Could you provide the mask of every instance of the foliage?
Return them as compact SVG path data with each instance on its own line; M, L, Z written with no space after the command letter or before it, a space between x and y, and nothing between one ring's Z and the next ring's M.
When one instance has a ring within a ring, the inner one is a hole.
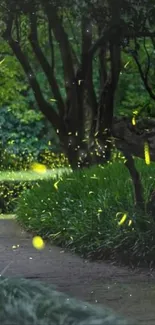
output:
M108 307L90 304L86 302L81 301L59 291L57 291L56 286L42 281L31 279L1 276L0 281L0 288L1 286L0 297L1 306L0 313L0 318L3 325L14 324L18 325L37 324L39 325L44 324L48 324L59 325L64 323L64 319L66 325L84 325L88 324L93 325L93 324L112 325L128 325L136 323L128 320L115 313Z
M117 253L119 248L120 259L127 251L127 245L132 246L137 245L134 252L130 251L130 258L136 257L138 262L142 257L145 248L145 258L153 259L154 248L150 247L153 250L151 256L148 253L148 232L151 233L152 239L151 245L155 241L154 234L154 222L148 215L140 216L138 211L135 212L133 187L130 177L126 168L122 166L122 161L117 161L106 166L94 167L86 171L78 171L62 177L57 178L57 182L52 180L42 181L38 186L34 186L33 190L27 191L20 197L17 207L17 220L27 229L53 241L54 243L69 247L84 256L104 256L112 257L114 252ZM144 195L147 202L150 191L155 186L154 175L154 164L148 167L140 160L136 161L138 170L140 170L145 191ZM118 226L118 223L122 218L125 213L127 217L123 224Z
M59 141L51 125L47 122L39 111L35 103L34 98L29 87L21 66L20 64L13 54L8 45L8 43L1 39L0 48L1 52L0 71L1 82L0 85L1 89L0 96L1 111L0 118L0 145L5 153L1 154L2 157L7 154L16 155L20 155L26 153L32 154L36 157L37 153L43 149L48 148L48 141L52 140L52 144L51 150L55 150L55 147L59 148ZM47 83L43 74L38 68L37 71L38 79L45 93L47 88ZM50 96L49 93L45 96L49 101ZM35 111L31 109L35 107ZM38 143L38 135L40 140ZM0 166L3 166L2 161Z
M124 1L119 1L117 7L113 1L95 3L94 1L80 3L67 1L55 4L52 0L44 3L40 0L33 3L24 0L22 4L13 2L15 17L13 17L12 30L7 28L11 18L9 8L13 6L7 1L1 6L0 13L3 18L1 24L1 56L3 60L0 66L2 77L2 93L1 104L11 109L20 119L24 114L24 121L28 116L33 120L32 108L36 114L39 108L52 124L55 131L59 129L59 138L57 142L57 135L54 136L55 147L59 145L59 140L64 147L69 159L70 143L69 133L80 130L80 140L77 136L74 146L86 151L86 143L84 149L81 140L86 137L91 143L92 139L91 129L94 110L98 114L94 120L99 119L95 127L99 128L97 136L100 143L102 139L100 132L108 127L104 124L106 120L102 115L108 116L108 111L114 112L112 107L108 107L109 100L103 104L104 87L108 84L112 70L119 71L119 76L113 77L119 81L115 86L116 90L114 94L108 93L111 99L114 95L115 105L115 114L132 116L135 110L141 114L154 116L154 100L146 85L138 68L137 59L143 71L148 71L145 80L153 90L154 85L152 81L154 77L154 44L150 34L154 29L153 19L154 11L152 3L139 2L137 7L134 2ZM120 67L118 63L118 56L112 54L109 45L109 41L113 35L110 36L110 26L116 23L116 18L120 33L116 33L115 38L121 37L117 51L121 60ZM88 70L90 74L88 89L78 87L77 95L78 103L71 103L71 97L75 100L76 96L70 95L80 79L87 79L83 70ZM91 58L93 69L86 69L89 60L87 56L89 51L104 34L108 28L109 32L103 48L102 42ZM30 152L35 145L34 141L30 144L31 136L28 140L28 148ZM82 104L85 105L85 118L79 111ZM99 111L101 107L107 111L99 117ZM95 89L96 100L91 98ZM69 73L71 66L75 73ZM74 108L70 119L71 108ZM76 155L79 160L80 152ZM54 110L58 115L52 114ZM140 32L143 37L138 37ZM54 133L52 127L50 132ZM123 28L124 33L120 34ZM55 12L54 17L51 12ZM76 106L78 111L74 111ZM83 122L83 132L81 127ZM56 19L54 24L51 23ZM22 59L20 54L22 51ZM66 80L68 85L66 88Z
M32 182L27 181L29 182L22 181L24 182L18 181L1 181L0 184L0 212L3 213L8 213L13 212L16 206L17 202L17 200L20 196L23 190L27 189L33 188L33 186L35 183L31 181Z
M122 108L127 111L127 104L138 105L138 109L145 105L150 97L155 100L154 91L154 86L152 82L154 57L154 44L152 37L154 30L154 6L152 2L141 1L136 5L134 1L123 0L102 2L87 1L79 2L45 1L39 0L32 2L26 0L22 3L4 0L0 12L2 18L2 38L7 42L23 69L28 80L30 88L26 92L34 110L38 108L52 124L73 168L90 164L98 161L97 152L93 147L93 156L90 155L90 146L97 140L102 152L101 157L109 156L110 144L105 144L105 139L112 133L112 122L115 102L117 112L122 114ZM131 86L129 74L125 80L129 88L129 92L124 88L124 70L119 90L118 84L126 58L132 60L131 75L136 74L135 83ZM150 96L141 96L139 103L139 95L144 88ZM136 99L132 92L135 85ZM11 12L12 4L14 4L13 15ZM81 151L85 153L81 160ZM70 135L75 138L70 140ZM116 101L116 93L118 97ZM35 105L34 97L37 105Z
M32 111L30 114L30 111L24 114L20 115L19 112L14 113L6 107L1 108L0 121L0 157L1 169L11 169L16 170L28 168L30 166L31 162L37 159L39 154L45 149L53 152L57 150L59 152L59 144L57 141L56 136L52 129L51 129L50 133L45 127L45 123L44 119L39 116L41 115Z
M67 167L69 167L69 163L67 157L62 153L55 153L47 149L45 149L39 154L38 158L38 162L39 162L46 166L47 168L52 169L57 169Z
M51 168L71 165L74 169L85 163L85 158L80 160L81 156L86 158L86 162L97 162L96 155L100 154L101 160L105 155L107 145L103 131L112 129L113 111L117 115L124 115L130 117L134 114L144 116L155 116L154 103L155 98L154 85L155 42L152 36L155 28L154 21L155 14L153 2L141 1L137 4L133 1L124 0L114 1L85 1L81 2L59 1L23 1L23 3L5 0L0 8L1 24L1 57L0 66L1 86L0 143L1 149L0 156L1 168L28 169L33 161L38 161ZM112 159L116 164L107 166L102 170L97 168L89 170L85 178L82 170L74 174L75 181L65 179L59 183L58 192L51 192L51 182L43 182L40 188L34 190L31 198L31 192L27 192L28 208L30 199L34 204L34 209L29 207L28 214L31 218L27 224L31 229L35 227L45 235L49 234L48 227L57 233L56 239L60 242L75 248L80 252L93 253L104 244L107 250L118 246L122 251L124 238L128 246L131 237L131 244L133 250L136 236L140 230L144 237L152 229L147 229L148 215L140 218L137 211L137 226L132 233L128 227L123 231L118 228L114 215L123 210L128 211L128 217L132 218L134 211L133 189L127 171L122 171L117 161L117 153L112 152ZM145 188L145 200L147 200L150 188L153 183L145 184L148 176L142 177ZM68 158L59 154L60 142ZM19 203L21 213L19 218L23 219L24 203ZM97 173L100 180L89 180L93 173ZM41 195L46 203L42 211ZM2 197L7 186L2 184ZM146 168L140 166L140 170L145 174ZM92 188L95 195L88 194ZM45 115L46 120L42 118L41 112ZM139 250L141 238L137 245ZM149 172L153 176L153 172L149 168ZM37 198L41 198L37 206ZM125 192L123 187L125 181ZM120 178L118 183L118 174Z
M0 213L13 213L18 201L18 199L21 195L24 190L28 189L32 189L34 185L39 184L42 180L51 178L54 179L59 176L60 177L64 172L67 173L70 171L69 168L65 168L64 156L63 158L62 154L60 158L61 158L63 163L59 169L58 170L57 165L60 165L61 160L58 160L58 156L54 156L55 162L53 159L53 154L52 157L52 161L47 157L49 160L46 162L53 167L52 170L48 170L47 168L45 172L40 171L40 166L36 168L35 173L32 168L29 170L25 172L21 171L19 172L9 171L5 172L1 172L0 183ZM21 165L20 168L21 170Z
M132 116L136 110L136 112L143 117L145 116L154 117L155 115L155 111L154 100L150 96L145 90L145 87L138 70L137 66L130 53L130 51L124 51L122 54L122 68L120 74L119 82L118 87L116 94L115 109L115 115ZM154 53L154 48L151 40L147 39L145 42L145 46L144 48L144 41L140 40L139 56L141 61L141 65L144 69L147 65L148 58L145 49L148 51L150 62L149 78L150 82L154 86L153 79L154 81L154 72L152 68L155 58ZM134 47L131 43L131 48Z
M16 59L7 43L0 36L0 90L1 88L0 95L0 106L2 107L6 105L7 105L8 109L12 109L14 111L18 110L23 112L27 110L28 108L28 104L25 99L22 95L23 94L21 93L26 91L28 87L28 83L26 82L25 81L25 77L22 68L20 64Z

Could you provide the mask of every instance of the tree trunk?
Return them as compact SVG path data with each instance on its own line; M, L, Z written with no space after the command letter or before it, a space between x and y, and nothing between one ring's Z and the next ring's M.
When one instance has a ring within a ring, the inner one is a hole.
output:
M133 183L135 195L135 207L139 209L140 210L145 211L145 206L143 190L142 184L140 178L140 176L137 170L136 169L132 155L124 150L123 153L126 159L125 165L128 169Z

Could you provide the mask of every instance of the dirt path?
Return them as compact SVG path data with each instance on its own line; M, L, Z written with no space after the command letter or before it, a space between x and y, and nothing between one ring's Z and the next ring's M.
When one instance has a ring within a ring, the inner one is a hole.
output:
M143 324L152 325L155 323L155 273L150 274L148 271L137 270L133 272L127 268L121 268L105 263L91 263L69 253L65 252L61 249L56 247L52 247L47 245L43 251L38 251L33 248L31 241L31 236L21 230L14 220L0 220L0 275L4 271L6 276L22 276L28 278L40 279L57 285L58 289L74 296L90 302L104 304L111 307L115 310L123 315L134 318ZM11 247L15 245L20 245L16 248ZM7 265L8 269L4 270Z

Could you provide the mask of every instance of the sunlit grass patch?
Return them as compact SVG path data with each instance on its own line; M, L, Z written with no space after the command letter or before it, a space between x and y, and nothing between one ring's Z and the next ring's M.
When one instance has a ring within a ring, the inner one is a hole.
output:
M61 177L65 171L65 173L70 173L70 170L66 168L67 169L63 168L62 169L58 169L48 170L48 168L44 174L32 171L10 172L12 171L5 172L1 172L0 177L0 212L6 213L13 212L18 198L21 194L24 191L28 189L33 188L34 185L46 179L56 179L57 177Z
M13 214L0 214L0 220L15 220L16 218L17 217Z
M69 169L67 168L60 168L58 169L48 170L47 169L45 173L41 174L31 170L27 171L2 171L0 174L0 181L24 181L39 180L57 177L57 175L60 175L68 171L69 173Z

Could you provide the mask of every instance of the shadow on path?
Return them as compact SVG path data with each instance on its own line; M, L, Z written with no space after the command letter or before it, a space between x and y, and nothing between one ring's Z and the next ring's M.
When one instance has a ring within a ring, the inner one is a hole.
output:
M155 273L150 274L147 270L140 270L132 271L127 268L119 267L103 262L89 262L78 257L57 247L46 245L44 251L37 251L32 245L32 236L24 232L18 225L15 220L4 219L0 219L0 274L7 276L16 277L21 276L27 278L32 278L42 280L56 285L59 290L70 294L74 296L90 302L104 304L114 309L115 311L139 321L143 324L151 325L155 324Z

